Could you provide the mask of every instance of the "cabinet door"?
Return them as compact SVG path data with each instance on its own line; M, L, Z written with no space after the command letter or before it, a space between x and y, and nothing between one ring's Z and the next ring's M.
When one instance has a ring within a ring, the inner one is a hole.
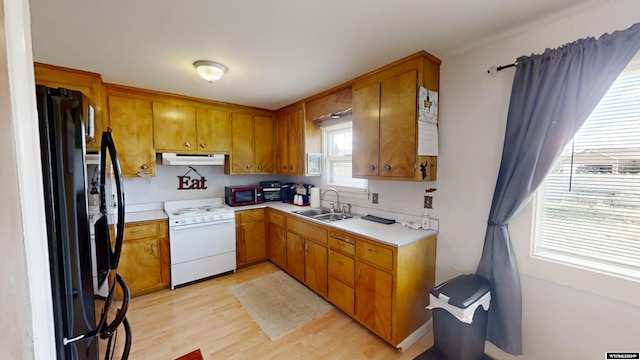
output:
M414 70L383 81L381 85L380 106L380 167L380 175L384 177L413 177L415 173L417 146L417 136L416 132L417 120L417 71Z
M231 120L229 112L208 109L196 108L197 151L205 153L216 153L229 154L231 151Z
M170 104L159 102L153 102L154 145L157 151L165 151L182 153L187 152L192 152L196 150L196 126L195 107Z
M352 171L353 177L374 177L380 174L379 148L380 136L380 84L376 83L367 87L357 89L353 91L353 105L352 124L353 130ZM400 137L394 140L401 143Z
M128 285L133 296L156 288L162 285L160 244L158 238L145 238L147 239L129 240L125 240L123 244L120 261L117 272L124 278Z
M305 284L310 288L325 297L327 296L327 262L328 264L327 255L327 248L310 240L305 240Z
M255 130L255 149L254 147L256 169L253 172L260 173L275 173L274 154L273 150L274 148L274 125L273 118L269 117L256 116L254 120Z
M151 176L155 176L155 152L153 146L153 126L151 104L149 101L115 96L108 96L108 103L112 133L123 175L126 177L137 177L141 171Z
M266 229L264 220L242 224L243 238L245 242L244 251L244 263L252 263L266 259Z
M254 153L254 121L253 116L245 114L240 114L234 113L232 116L232 153L231 157L232 161L231 165L231 173L240 174L246 174L255 172Z
M108 126L108 120L103 108L105 100L103 84L98 74L69 69L45 64L35 63L34 68L35 82L36 84L54 88L65 88L82 92L86 98L83 98L85 129L88 125L87 120L87 115L88 105L92 106L94 110L94 136L86 139L86 149L89 151L99 151L101 143L101 134Z
M275 143L276 169L277 173L282 174L289 174L288 143L288 119L291 114L282 114L277 116L275 122Z
M291 174L304 175L305 146L304 141L304 126L303 111L300 110L290 114L287 123L287 128L288 132L287 137L288 149L287 147L288 167L288 173Z
M283 269L287 269L287 233L285 229L281 227L277 226L273 224L269 224L268 254L270 260L278 266Z
M361 262L357 262L356 267L357 277L355 290L356 294L355 315L356 319L380 336L386 340L391 341L391 325L392 281L392 275Z
M300 236L290 232L287 232L287 266L286 268L288 273L303 283L305 279L305 253L304 249L305 245L305 240Z

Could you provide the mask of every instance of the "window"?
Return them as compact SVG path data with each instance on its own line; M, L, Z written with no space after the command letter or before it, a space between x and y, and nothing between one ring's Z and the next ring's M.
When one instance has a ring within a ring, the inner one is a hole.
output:
M327 126L323 127L323 156L324 162L322 180L322 186L339 188L343 191L347 191L364 193L368 191L368 181L364 179L360 179L352 178L352 126L351 121L345 122L344 121L336 125Z
M534 256L631 279L640 279L640 64L632 62L618 78L575 136L571 143L565 148L555 168L548 176L538 192L537 204L536 233L533 249Z

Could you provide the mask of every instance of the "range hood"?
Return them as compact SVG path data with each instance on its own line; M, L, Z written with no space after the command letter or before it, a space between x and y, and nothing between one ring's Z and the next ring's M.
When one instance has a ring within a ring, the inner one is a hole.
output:
M186 154L166 153L162 153L162 165L224 165L224 161L225 155L221 154L206 154L202 155L194 154Z

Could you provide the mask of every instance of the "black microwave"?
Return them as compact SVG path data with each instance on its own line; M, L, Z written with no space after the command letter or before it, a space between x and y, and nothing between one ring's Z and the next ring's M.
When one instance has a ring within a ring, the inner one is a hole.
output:
M274 201L282 201L281 185L281 181L264 181L259 183L262 188L263 192L263 202Z

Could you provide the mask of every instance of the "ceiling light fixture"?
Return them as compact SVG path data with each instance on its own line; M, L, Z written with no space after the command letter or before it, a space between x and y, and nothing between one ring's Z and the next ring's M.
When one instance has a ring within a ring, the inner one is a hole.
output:
M224 76L228 70L227 67L219 63L212 61L201 60L193 63L193 65L196 69L199 75L204 79L209 82L220 80Z

